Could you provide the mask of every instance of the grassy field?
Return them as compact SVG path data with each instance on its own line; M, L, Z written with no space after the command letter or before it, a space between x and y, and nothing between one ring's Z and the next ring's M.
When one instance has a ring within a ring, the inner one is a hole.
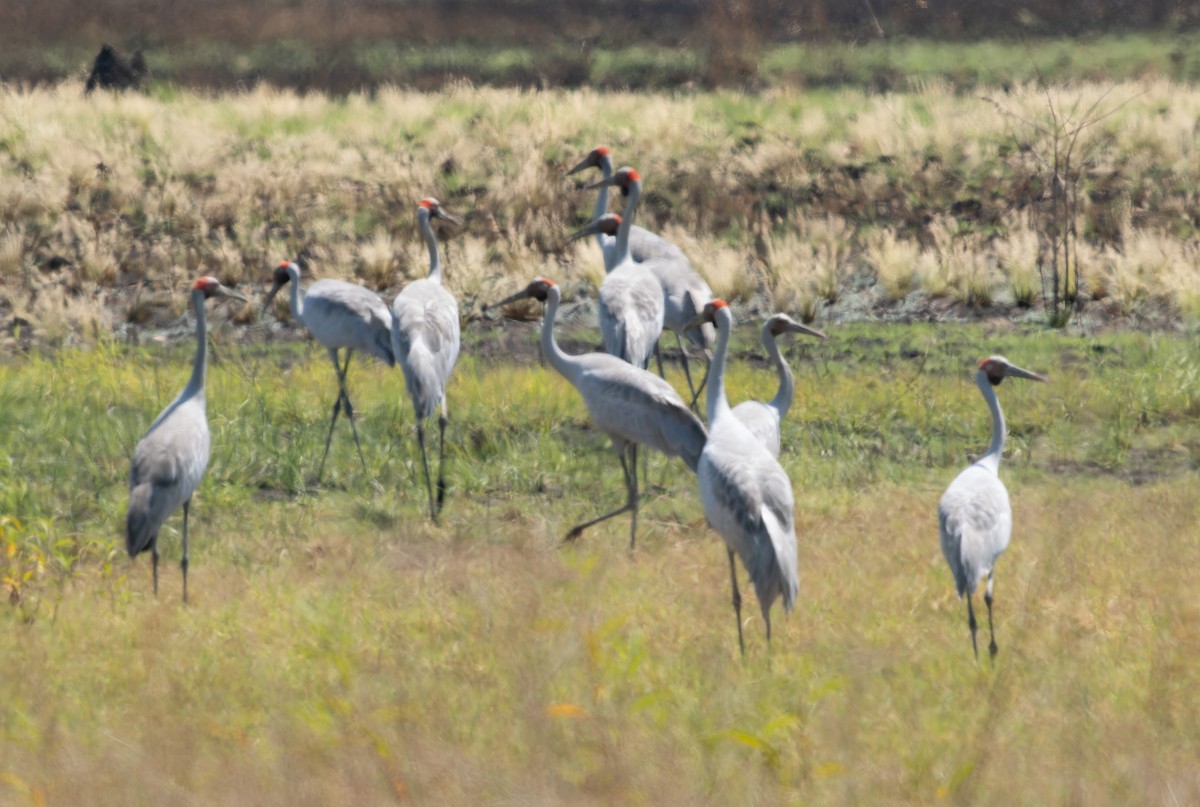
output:
M309 487L335 387L325 355L307 346L242 344L220 309L208 385L214 456L192 512L192 605L180 604L177 518L165 533L163 589L155 601L146 557L131 565L120 547L129 455L148 422L184 383L191 348L129 347L101 337L92 349L35 354L0 365L0 574L10 602L0 612L0 804L249 804L416 803L1188 804L1200 800L1200 670L1194 662L1200 622L1196 596L1200 375L1193 344L1179 337L1124 332L1087 338L1013 325L830 325L830 340L787 346L798 380L798 402L784 428L784 462L796 489L801 585L798 605L767 648L755 607L747 613L747 658L738 657L723 547L705 526L692 477L678 461L654 460L637 553L629 555L620 520L560 548L566 527L621 498L616 463L567 384L535 361L534 324L470 322L464 354L451 385L450 496L441 528L426 523L411 417L399 372L357 362L350 374L370 474L361 475L348 430L340 425L323 489ZM987 443L988 415L969 372L990 351L1051 375L1051 385L1006 384L999 390L1012 431L1003 472L1015 506L1014 543L996 570L998 658L977 664L937 541L936 503L942 489ZM775 384L752 349L756 325L741 325L730 397L769 397ZM597 340L586 328L565 340L577 351Z
M1027 84L985 95L963 95L949 85L932 83L910 92L878 94L849 90L645 94L580 91L529 92L461 87L437 95L394 89L342 98L267 89L212 97L163 87L156 95L82 98L72 85L0 93L0 348L79 344L107 334L161 329L182 315L185 298L176 291L204 272L232 285L261 283L277 260L305 253L314 277L348 277L390 295L427 265L414 225L415 200L432 194L465 219L465 227L444 231L448 280L470 317L501 284L542 271L568 283L572 293L589 294L603 272L591 244L564 245L564 236L590 218L594 197L562 174L592 147L604 143L643 172L647 193L638 220L678 241L719 295L763 309L789 309L811 319L968 317L993 310L1037 317L1040 302L1039 235L1047 229L1046 140L1034 131L1047 114L1045 92ZM1109 114L1082 138L1078 251L1087 319L1175 326L1200 314L1200 172L1194 128L1200 113L1200 89L1150 79L1113 85L1083 83L1050 95L1077 121L1093 103Z

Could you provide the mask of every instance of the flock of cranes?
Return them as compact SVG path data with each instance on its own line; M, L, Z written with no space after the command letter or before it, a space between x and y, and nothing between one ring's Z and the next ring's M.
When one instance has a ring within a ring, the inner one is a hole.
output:
M740 557L754 587L770 641L770 611L777 598L790 611L798 593L797 547L792 484L780 462L780 425L794 397L794 380L775 339L788 332L825 339L827 335L778 313L762 324L761 340L779 376L779 391L770 402L749 401L730 407L724 381L734 316L726 301L717 299L677 246L633 224L643 182L637 170L627 167L614 171L609 149L594 149L568 175L596 166L602 178L586 188L599 190L594 220L570 238L597 237L607 273L600 290L600 323L605 351L573 356L560 350L553 331L562 295L556 283L542 276L487 310L530 298L545 303L540 339L543 356L580 394L596 427L609 436L622 468L626 491L625 505L570 528L566 540L607 519L630 512L630 549L636 546L639 488L637 456L641 446L682 460L696 475L705 518L726 543L740 650L745 653L735 555ZM429 275L406 286L389 306L372 291L340 280L320 280L302 291L299 265L285 261L278 266L260 312L265 313L277 292L289 281L291 314L328 350L339 384L317 479L321 476L339 413L350 421L361 464L366 469L347 386L349 360L356 349L402 370L413 405L431 520L437 521L446 490L443 468L447 408L446 389L460 350L459 304L442 284L442 267L431 220L459 221L428 197L417 205L417 224L429 250ZM247 300L210 277L201 277L192 289L197 345L190 382L159 416L134 450L125 538L130 557L150 549L157 594L158 532L174 510L183 507L183 600L187 601L188 509L208 462L210 443L204 394L206 359L206 299ZM1046 377L1015 366L999 355L983 359L975 376L992 416L992 438L987 454L954 478L938 505L941 546L960 596L966 598L972 645L978 658L973 594L985 577L991 654L997 653L992 617L993 567L1010 540L1012 521L1010 499L997 474L1007 432L995 389L1005 377L1047 381ZM691 397L690 405L664 378L648 369L664 327L676 333ZM430 474L424 424L440 407L437 485ZM701 350L710 366L699 386L693 384L684 339ZM616 186L626 197L623 215L609 214L607 190ZM706 426L692 409L706 385Z

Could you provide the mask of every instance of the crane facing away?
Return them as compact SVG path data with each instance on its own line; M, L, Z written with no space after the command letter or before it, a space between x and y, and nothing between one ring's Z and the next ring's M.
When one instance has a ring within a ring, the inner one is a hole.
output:
M419 228L428 248L430 259L429 275L406 286L394 299L390 334L392 351L404 374L407 389L414 405L417 432L432 519L436 522L445 496L444 467L444 433L448 420L445 387L453 370L460 347L459 309L456 300L442 285L442 267L431 219L439 218L457 225L459 220L443 210L436 199L427 198L420 201L416 215ZM441 403L439 422L439 460L436 500L430 478L423 423Z
M997 653L992 617L994 564L1009 544L1012 525L1012 512L1007 490L997 475L1006 437L1005 420L994 388L1007 377L1047 382L1047 377L1015 366L1002 356L994 355L982 360L974 376L992 415L992 437L987 453L955 478L941 497L938 508L941 548L955 579L958 596L967 600L969 627L976 658L978 658L977 625L972 602L973 595L980 581L987 577L985 600L988 611L991 657Z
M201 277L194 283L191 297L196 316L196 348L190 380L176 399L162 411L136 446L132 460L129 504L126 521L126 548L131 558L148 549L152 557L154 594L158 587L158 534L166 520L181 504L183 509L182 551L183 602L188 600L187 577L189 561L188 520L191 498L206 471L210 450L210 435L206 412L205 384L207 343L205 301L211 298L226 298L247 302L244 297L227 288L211 277Z
M686 379L694 402L705 385L703 379L698 389L692 384L687 352L682 341L685 336L708 357L714 341L715 333L710 323L689 331L684 327L714 295L702 276L694 270L686 256L678 246L656 234L634 225L630 233L630 257L653 274L662 288L664 299L664 327L675 333ZM602 146L596 148L568 172L569 176L592 167L600 168L603 181L613 177L613 162L610 149ZM619 259L614 237L603 232L596 235L603 255L606 271L612 271ZM598 219L608 211L608 185L600 185L594 218ZM659 372L663 376L661 354L656 344L655 354L658 360Z
M610 233L614 222L617 226L615 246L617 261L609 270L599 289L599 321L606 352L644 369L654 351L663 328L664 304L661 288L655 278L631 259L629 247L630 231L641 193L641 179L636 169L625 167L611 178L600 182L618 185L628 197L623 216L606 214L569 236L570 241L593 234Z
M564 538L568 541L576 539L586 528L631 510L630 549L635 547L639 498L637 470L637 448L641 445L656 449L670 456L680 456L691 471L696 470L706 439L704 426L667 382L649 372L606 353L566 354L557 345L552 329L561 298L559 287L546 278L537 278L523 290L487 308L500 307L521 299L532 298L546 303L541 334L542 352L551 365L578 390L595 425L611 439L624 473L627 497L623 507L573 527Z
M799 333L817 337L823 340L827 338L823 332L796 322L784 313L778 313L767 319L762 326L761 340L777 370L780 382L778 392L770 402L745 401L732 408L732 412L754 435L777 460L781 446L781 423L789 410L794 396L795 385L793 375L776 342L776 336L789 332Z
M373 355L391 367L395 364L391 341L392 316L385 303L374 293L360 286L336 279L326 279L313 283L303 295L300 288L300 268L295 262L284 261L279 264L273 275L273 284L262 306L262 314L266 311L272 300L281 287L291 281L290 304L292 316L301 322L315 339L327 348L338 378L339 392L335 402L326 442L316 478L320 482L337 418L343 408L350 423L364 473L366 468L354 420L354 412L346 388L346 377L352 353L357 350ZM338 354L343 347L346 351L344 364L339 364Z
M768 643L771 636L770 607L782 595L785 610L792 610L798 589L797 556L792 485L785 471L731 410L724 391L724 376L733 316L727 304L719 299L708 302L692 323L710 322L716 325L717 336L706 399L709 434L697 470L700 494L707 520L722 537L727 546L740 651L745 654L741 617L741 598L737 582L734 554L740 556L755 588L766 627Z

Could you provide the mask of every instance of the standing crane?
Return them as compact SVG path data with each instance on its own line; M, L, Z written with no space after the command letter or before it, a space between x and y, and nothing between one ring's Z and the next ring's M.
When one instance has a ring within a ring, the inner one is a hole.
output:
M777 460L779 456L781 445L781 423L789 410L794 396L795 385L793 375L776 342L776 336L789 332L799 333L817 337L823 340L827 338L824 333L794 321L786 314L778 313L766 320L762 326L761 340L777 370L780 384L776 396L769 402L745 401L732 408L732 412L754 435Z
M730 409L724 389L724 375L733 316L726 302L719 299L708 302L691 324L715 323L717 336L706 400L709 434L697 470L700 493L706 518L722 537L727 546L740 651L745 654L741 617L741 597L737 582L734 554L739 554L755 588L766 627L768 643L771 636L770 609L776 599L782 595L785 610L792 610L798 589L796 539L794 521L794 499L789 478L779 463Z
M656 449L669 456L680 456L691 471L696 470L706 439L705 427L667 382L647 371L606 353L590 353L572 356L563 352L556 343L553 328L561 297L558 286L546 278L537 278L523 290L489 307L500 307L521 299L532 298L545 303L541 335L542 353L554 368L578 390L595 425L610 437L624 472L627 498L623 507L573 527L565 537L565 541L575 540L586 528L631 510L630 549L635 547L639 498L636 453L640 444Z
M662 332L664 313L664 300L659 282L631 259L629 245L630 233L641 192L641 179L636 169L624 167L613 176L594 185L618 185L628 198L622 217L607 213L568 237L573 240L589 235L610 233L613 225L617 225L615 247L617 260L601 284L599 292L599 321L606 352L641 368L645 368Z
M435 523L444 500L445 486L443 470L444 456L444 433L448 420L445 387L454 367L460 347L459 309L456 300L442 285L442 267L431 221L435 217L458 225L459 220L443 210L436 199L427 198L420 201L416 215L419 228L428 248L430 259L429 275L406 286L396 297L392 305L391 340L392 352L403 371L408 392L414 404L418 441L421 452L431 516ZM436 501L430 477L423 424L441 403L439 422L439 457Z
M303 295L300 288L300 269L295 262L284 261L279 264L273 275L273 284L262 306L264 314L278 290L291 281L290 304L292 316L302 322L311 335L327 348L338 378L339 392L334 405L326 443L315 480L320 481L337 418L343 408L350 423L364 473L366 467L354 419L354 411L346 389L346 376L353 351L358 350L373 355L391 367L395 362L391 341L392 314L379 296L360 286L336 279L326 279L313 283ZM344 364L339 364L339 352L343 347L346 351Z
M977 625L972 602L973 595L980 581L987 577L985 600L988 612L991 657L997 653L992 617L994 564L1009 544L1012 525L1012 512L1007 490L997 475L1006 437L1005 420L994 388L1007 377L1047 382L1048 377L1015 366L1002 356L994 355L981 360L975 378L992 415L992 437L987 453L955 478L941 497L938 508L941 548L955 579L958 596L967 600L968 622L976 658L978 658Z
M682 341L685 336L708 357L714 341L714 331L710 323L689 331L684 327L714 295L702 276L693 269L686 256L677 245L634 224L630 233L630 256L634 262L642 264L659 281L664 297L664 327L675 333L685 374L694 401L706 383L702 380L699 388L693 386L687 352ZM592 167L600 168L603 181L613 177L613 162L610 149L600 145L568 172L569 176ZM597 233L597 240L603 254L606 271L612 271L619 259L615 239L611 234ZM601 218L608 210L608 185L600 185L594 218ZM661 355L656 344L655 353L658 360L659 374L663 375Z
M196 331L197 345L190 380L176 399L162 411L135 447L130 475L130 495L126 523L126 548L131 558L148 549L152 557L154 595L158 588L158 533L168 517L182 504L183 511L182 553L183 601L187 602L187 575L189 562L188 519L191 499L205 472L210 454L210 435L206 412L205 384L207 343L205 301L210 298L226 298L247 302L243 296L227 288L213 277L200 277L194 284L191 296L197 320Z

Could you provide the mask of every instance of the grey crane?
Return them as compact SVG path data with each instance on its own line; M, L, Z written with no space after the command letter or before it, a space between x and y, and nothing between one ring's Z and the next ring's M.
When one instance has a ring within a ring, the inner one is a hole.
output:
M717 335L706 400L709 434L697 470L700 494L706 518L723 539L727 547L740 650L745 653L741 616L741 601L734 556L739 555L754 585L766 627L767 640L771 639L770 607L782 595L785 610L792 609L798 589L794 502L790 479L778 462L731 411L725 394L724 375L733 316L727 304L720 298L707 303L692 323L710 322L716 325Z
M264 314L278 290L291 281L290 304L292 316L301 322L315 339L327 348L338 379L339 391L334 406L326 442L316 478L320 482L337 418L343 408L350 423L364 473L366 468L354 419L354 411L346 389L346 378L351 356L357 350L373 355L391 368L395 363L391 340L392 314L379 296L361 286L335 279L325 279L314 283L302 294L300 287L300 268L295 262L284 261L279 264L273 275L273 284L262 306ZM346 351L344 364L339 363L339 352L343 347Z
M432 519L436 522L445 496L444 467L444 434L448 420L445 387L453 370L460 348L459 308L455 298L442 286L442 267L431 219L438 218L458 225L458 220L442 209L437 199L427 198L420 201L416 215L419 228L428 248L430 259L429 275L406 286L395 298L392 305L391 340L392 351L404 374L407 389L414 405L417 432ZM423 424L441 403L439 422L439 460L436 500L430 477Z
M635 225L630 230L630 255L633 261L642 264L659 281L664 297L664 328L674 331L686 378L694 401L704 386L704 379L698 388L693 385L687 354L683 341L684 336L709 357L715 333L710 323L689 331L684 326L696 316L705 303L712 299L713 293L705 280L691 265L686 256L678 246L655 234ZM569 176L592 167L600 169L603 180L609 180L614 175L611 149L601 146L594 149L568 172ZM597 233L597 240L603 254L606 271L612 271L619 259L613 234ZM600 218L608 210L608 185L600 185L594 218ZM663 375L661 355L656 344L655 354L658 360L659 373Z
M561 297L558 286L546 278L537 278L523 290L489 307L500 307L521 299L532 298L546 303L541 333L542 353L553 367L577 389L584 401L593 423L611 439L624 473L627 497L623 507L573 527L564 538L568 541L577 538L586 528L631 510L630 549L635 547L639 498L636 457L639 444L656 449L670 456L680 456L691 471L696 470L706 439L705 427L667 382L647 371L605 353L568 355L558 347L553 333L554 323Z
M148 549L152 557L154 594L158 586L158 534L166 519L182 504L183 512L182 551L183 602L188 600L187 575L189 562L188 519L191 499L205 472L210 452L210 435L206 411L205 387L207 346L205 301L210 298L228 298L246 302L244 297L222 285L215 278L204 276L195 281L191 295L196 317L196 350L190 380L177 398L160 413L135 448L130 475L130 495L126 523L126 548L131 558Z
M774 458L779 458L781 444L781 423L789 410L794 396L795 383L793 375L777 344L776 337L787 332L806 334L823 340L827 338L823 332L794 321L787 314L777 313L766 320L762 326L761 339L777 371L779 378L779 389L771 402L745 401L732 408L732 412L768 450Z
M994 355L982 360L974 377L992 414L992 438L986 454L959 474L942 495L938 508L941 549L954 576L958 597L967 599L968 621L974 652L978 659L977 625L972 602L973 595L980 581L987 577L985 600L988 612L991 657L998 652L994 634L992 610L994 564L1009 544L1012 525L1012 509L1006 488L997 475L1006 437L1005 420L994 388L1008 377L1046 382L1048 377L1015 366L1002 356Z
M641 179L636 169L626 167L597 184L616 184L628 197L623 216L607 213L571 235L571 240L591 235L611 232L613 224L617 225L615 248L618 258L601 284L599 292L599 323L606 351L640 368L645 368L662 332L664 312L664 300L659 282L630 258L629 237L641 192Z

